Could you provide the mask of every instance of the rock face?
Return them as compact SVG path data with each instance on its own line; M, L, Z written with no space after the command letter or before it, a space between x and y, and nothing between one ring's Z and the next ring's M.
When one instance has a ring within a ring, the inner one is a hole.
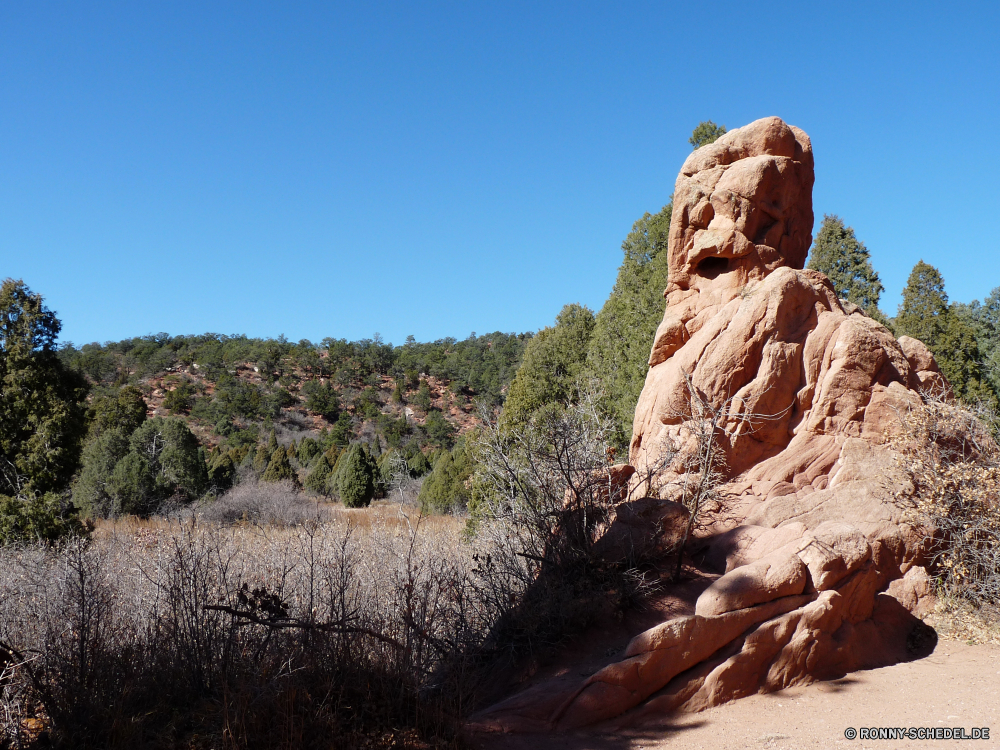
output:
M554 704L536 703L533 726L575 727L626 714L632 718L678 710L698 710L740 697L919 657L932 650L937 636L910 613L926 606L929 583L923 567L928 535L906 524L886 487L904 490L907 482L881 441L898 423L899 411L921 404L921 391L948 389L928 348L910 337L899 340L852 304L840 301L826 276L803 268L811 240L813 167L811 143L804 133L772 116L731 132L690 155L677 178L669 243L670 271L666 311L653 343L646 382L636 408L630 452L632 498L676 499L704 416L692 403L707 405L719 418L715 434L728 478L729 515L702 536L704 566L722 575L697 598L694 615L671 620L633 639L622 661L608 665ZM515 702L487 712L489 726L509 729L520 726Z

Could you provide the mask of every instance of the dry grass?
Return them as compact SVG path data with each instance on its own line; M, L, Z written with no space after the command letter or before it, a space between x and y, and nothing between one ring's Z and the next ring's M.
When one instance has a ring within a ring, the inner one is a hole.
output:
M483 662L491 629L500 613L476 578L476 549L460 541L461 524L454 519L420 518L415 510L384 504L362 512L326 507L323 522L275 525L245 522L225 524L191 518L102 521L90 542L74 541L57 550L40 547L0 549L0 637L7 654L0 714L0 746L26 747L44 724L53 739L71 747L166 748L452 747L457 745L457 726L477 691L476 665Z
M942 638L966 642L970 645L985 644L1000 645L1000 608L994 605L984 605L977 607L965 600L952 597L941 597L932 613L925 617L924 621L935 629Z

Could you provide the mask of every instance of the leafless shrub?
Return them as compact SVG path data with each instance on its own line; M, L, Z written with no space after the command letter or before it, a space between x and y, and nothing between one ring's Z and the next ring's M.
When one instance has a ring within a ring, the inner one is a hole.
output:
M541 409L523 429L513 430L502 427L493 413L481 412L482 427L471 448L478 467L474 480L475 500L469 506L483 552L477 556L476 581L496 623L495 644L503 649L557 641L588 623L600 614L638 602L648 588L647 578L629 563L599 558L594 547L614 518L614 508L627 497L627 489L614 467L613 426L599 411L597 392L585 383L572 406Z
M11 746L27 743L31 720L44 722L66 746L113 748L198 746L231 748L394 747L454 746L457 722L475 686L463 664L474 658L491 626L470 582L474 565L470 550L440 524L423 529L420 519L403 516L395 523L374 523L362 528L345 519L285 528L176 523L106 528L89 543L75 542L59 550L36 547L0 549L0 655L6 679L0 688L0 728Z
M244 479L223 495L200 506L192 512L205 521L223 524L248 523L276 526L296 526L311 521L329 520L329 512L325 506L309 499L295 488L290 481L276 482L263 482L251 476Z
M905 505L907 520L928 530L933 539L932 569L942 593L947 597L966 600L977 606L1000 604L1000 449L989 427L993 416L957 402L927 395L922 405L899 413L900 429L887 437L888 445L898 452L900 465L912 482L913 492L906 488L896 490L897 499Z

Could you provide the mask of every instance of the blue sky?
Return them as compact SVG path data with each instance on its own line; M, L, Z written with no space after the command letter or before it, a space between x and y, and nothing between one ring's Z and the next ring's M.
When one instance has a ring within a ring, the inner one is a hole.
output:
M908 272L919 258L940 268L953 301L982 298L1000 283L995 189L1000 162L993 135L1000 105L1000 6L995 3L373 3L52 3L39 1L0 4L0 276L22 277L63 319L63 339L79 344L158 332L360 339L378 331L389 342L540 328L568 301L599 308L613 285L622 240L636 218L667 203L694 125L710 118L731 128L776 114L810 133L816 159L815 213L839 213L868 247L885 285L882 308L893 315Z

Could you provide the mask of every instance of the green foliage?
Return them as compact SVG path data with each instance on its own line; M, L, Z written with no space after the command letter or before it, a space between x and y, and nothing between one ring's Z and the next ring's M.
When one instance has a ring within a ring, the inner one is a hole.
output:
M424 453L418 450L406 459L408 468L411 476L417 477L422 476L431 471L431 465Z
M310 464L315 457L321 452L320 447L317 441L310 437L305 437L300 442L297 451L296 457L299 464L304 466Z
M976 323L977 337L978 346L983 359L982 365L984 376L987 380L993 393L1000 395L1000 287L996 287L982 303L975 301L969 307L969 313Z
M330 431L329 436L332 444L342 447L346 447L350 442L353 435L353 421L350 415L346 412L341 412L336 422Z
M693 132L689 142L695 150L703 146L714 142L728 131L724 125L716 125L713 121L709 120L700 122Z
M942 373L949 381L957 397L970 404L981 402L996 406L996 397L984 369L984 358L979 348L978 324L968 306L955 304L949 307L943 330L934 353Z
M139 388L129 385L120 388L112 395L105 395L95 398L89 411L91 435L99 434L111 429L118 430L129 436L146 420L148 407Z
M428 382L421 378L419 381L418 391L412 401L415 406L425 412L429 412L432 404L432 396Z
M21 498L5 496L0 496L0 545L19 543L54 542L68 535L83 535L89 533L89 529L80 522L75 508L56 493L30 494Z
M501 418L501 428L515 429L527 423L533 413L546 404L555 403L569 403L574 393L578 378L583 371L589 345L595 325L595 319L591 310L578 304L565 305L557 317L555 326L542 329L529 343L525 350L523 361L510 387Z
M431 444L442 447L451 447L454 441L454 437L457 431L455 427L448 421L444 417L440 411L436 410L431 410L428 414L424 425L424 429Z
M268 449L267 444L261 444L257 446L253 461L253 470L259 474L264 472L270 461L272 451Z
M77 466L86 426L86 413L83 402L88 390L86 382L80 374L65 368L55 349L55 341L61 326L54 313L46 308L40 294L32 293L23 282L6 279L0 287L0 429L0 494L25 497L65 487Z
M378 467L370 452L368 445L363 443L353 443L338 462L334 477L336 493L346 507L353 508L368 506L375 495L375 485L378 474Z
M593 333L587 354L587 372L601 382L603 394L603 408L613 419L616 430L616 442L623 448L630 438L635 407L645 381L649 356L656 330L665 309L664 291L668 280L668 255L667 251L672 205L668 204L655 215L645 214L636 222L622 245L624 257L612 292L596 317Z
M173 389L167 392L164 398L163 406L175 414L186 413L191 407L195 391L191 384L185 381L181 383Z
M411 390L419 386L419 372L451 382L453 388L468 389L484 402L499 405L503 399L503 390L510 382L521 360L526 342L531 338L531 334L510 334L495 332L478 336L473 334L463 341L447 338L429 343L418 343L410 336L404 345L396 348L393 371L396 378L405 380L405 387ZM425 411L430 407L416 405Z
M236 470L243 457L238 449L232 449L214 458L208 468L208 484L217 489L226 489L232 485L236 475Z
M822 272L829 278L841 299L845 299L857 305L871 315L877 314L879 301L883 288L878 275L871 265L869 252L863 243L856 239L853 228L845 226L841 218L835 215L825 215L821 228L814 241L807 268Z
M897 335L906 335L922 341L937 356L947 323L948 309L948 297L945 291L943 278L938 270L920 260L913 268L903 292L903 299L894 322Z
M73 500L90 515L113 516L124 514L147 515L156 512L164 500L172 497L182 501L199 497L208 483L208 471L196 438L182 420L157 418L143 422L129 437L120 429L109 429L91 436L84 450L82 471L73 488Z
M464 439L452 451L442 451L434 463L433 469L428 477L424 480L418 499L424 512L445 513L468 506L471 493L469 487L474 468L473 461Z
M333 490L330 480L340 455L335 448L327 452L319 455L313 462L304 484L306 488L316 493L327 497L331 495ZM331 451L335 457L331 458Z
M332 421L337 418L339 411L339 403L336 391L327 383L321 383L315 380L310 380L303 385L302 392L306 396L305 405L308 410Z
M290 479L293 483L298 484L298 477L291 465L285 449L279 446L272 454L267 468L262 477L262 480L268 482L276 482Z
M957 397L968 402L985 401L994 405L997 398L983 367L984 358L978 344L983 334L982 324L974 309L966 305L949 305L943 278L938 270L921 260L914 266L903 293L903 300L894 323L896 335L906 335L921 340L933 353L943 374L951 385Z

